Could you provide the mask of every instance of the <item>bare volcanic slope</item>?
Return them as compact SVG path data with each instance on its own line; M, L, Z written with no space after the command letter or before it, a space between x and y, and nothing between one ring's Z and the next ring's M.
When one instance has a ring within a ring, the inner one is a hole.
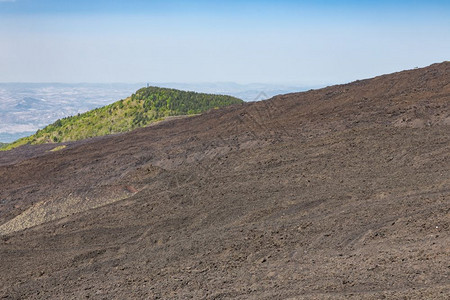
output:
M362 299L447 299L450 292L450 62L307 92L278 96L267 101L241 104L208 112L195 117L169 121L123 134L74 143L59 151L49 152L41 146L14 149L0 154L0 233L0 295L7 299L122 299L126 298L147 299Z

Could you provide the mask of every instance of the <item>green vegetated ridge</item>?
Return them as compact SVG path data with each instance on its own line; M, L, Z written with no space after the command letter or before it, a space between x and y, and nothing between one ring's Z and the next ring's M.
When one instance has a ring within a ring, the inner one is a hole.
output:
M0 142L0 148L5 147L9 144Z
M213 108L216 108L244 102L242 100L231 96L207 94L154 87L141 88L134 94L127 98L106 106L89 111L85 113L60 119L44 128L37 131L34 135L20 139L3 147L2 150L8 150L26 144L32 144L55 143L79 140L99 136L128 131L139 127L143 127L153 122L164 119L166 117L171 116L188 115L197 114Z

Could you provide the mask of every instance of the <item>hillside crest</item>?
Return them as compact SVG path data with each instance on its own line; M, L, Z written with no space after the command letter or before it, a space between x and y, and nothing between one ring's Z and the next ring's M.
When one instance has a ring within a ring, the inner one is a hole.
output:
M20 139L8 145L3 145L5 150L12 149L22 145L29 144L59 143L64 142L81 140L83 139L129 131L140 127L144 127L156 121L158 121L170 116L193 115L212 109L244 102L241 100L231 96L200 93L173 89L154 87L147 87L140 89L129 97L106 106L99 108L80 114L60 119L42 129L37 131L34 135Z

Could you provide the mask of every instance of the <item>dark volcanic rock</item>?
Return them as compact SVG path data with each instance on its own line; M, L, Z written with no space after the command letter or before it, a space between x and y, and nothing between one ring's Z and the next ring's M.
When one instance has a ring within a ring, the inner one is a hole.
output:
M450 62L307 92L278 96L266 101L239 105L212 111L196 117L170 121L124 134L71 144L65 149L53 153L43 146L18 149L0 154L0 232L0 296L15 299L79 299L170 298L243 299L377 299L386 298L443 299L450 294L450 155Z

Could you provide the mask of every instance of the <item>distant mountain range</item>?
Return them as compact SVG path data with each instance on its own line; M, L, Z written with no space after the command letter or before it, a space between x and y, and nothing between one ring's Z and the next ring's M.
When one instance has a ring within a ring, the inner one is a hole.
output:
M127 84L123 83L107 84L89 84L85 83L77 84L47 83L0 83L0 142L12 142L22 137L28 136L59 119L81 113L110 104L119 99L124 99L138 89L144 87L148 83ZM307 90L315 87L294 86L267 84L252 84L244 85L233 83L204 83L196 84L174 83L150 83L148 85L207 93L230 95L246 101L253 101L266 99L278 94Z

